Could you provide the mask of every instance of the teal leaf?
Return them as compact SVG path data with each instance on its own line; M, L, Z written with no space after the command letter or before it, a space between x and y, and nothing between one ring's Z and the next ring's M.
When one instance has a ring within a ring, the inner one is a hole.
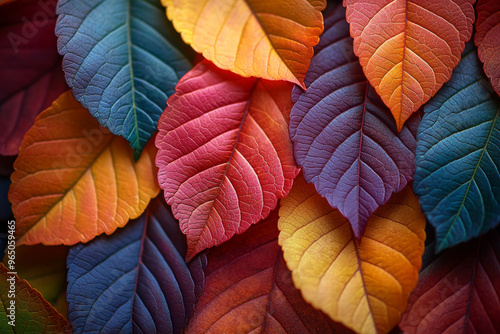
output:
M76 99L104 126L109 128L111 132L127 139L134 151L135 159L139 157L142 150L156 129L157 122L166 105L167 97L174 93L174 88L178 81L191 67L190 57L185 55L181 50L182 42L166 17L165 10L159 0L61 0L58 5L57 12L59 16L56 26L59 53L63 55L63 68L67 82L71 88Z
M414 179L414 189L419 198L423 210L436 231L437 252L480 235L497 226L500 221L500 101L482 72L482 67L473 44L469 43L465 50L460 63L453 73L451 80L432 98L424 109L425 113L417 134L416 172Z

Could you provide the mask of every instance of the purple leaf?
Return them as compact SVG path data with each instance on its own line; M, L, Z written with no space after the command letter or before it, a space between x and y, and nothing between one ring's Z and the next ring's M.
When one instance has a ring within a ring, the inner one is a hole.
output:
M411 118L399 134L389 110L385 106L367 80L352 50L352 40L349 36L349 27L345 19L345 10L340 4L325 20L325 30L317 47L305 80L308 90L304 92L296 86L291 96L295 104L291 112L290 132L293 143L296 161L303 169L306 182L313 182L318 192L327 199L331 206L338 209L350 222L355 234L359 238L363 233L368 219L377 208L388 201L392 193L402 190L411 179L415 168L414 163L416 142L414 131L420 119L418 115Z

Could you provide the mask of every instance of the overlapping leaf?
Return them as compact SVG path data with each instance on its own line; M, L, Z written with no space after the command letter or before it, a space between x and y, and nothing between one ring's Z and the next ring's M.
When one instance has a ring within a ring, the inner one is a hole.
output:
M493 230L486 235L468 243L449 250L443 253L421 272L418 285L409 300L409 304L400 324L401 329L406 333L496 333L500 332L500 269L500 234L498 230Z
M31 286L43 295L44 299L51 303L61 315L67 316L67 304L65 296L67 271L66 266L66 259L69 251L69 247L63 246L49 246L38 245L34 246L24 246L16 247L15 253L7 253L2 261L8 269L10 264L20 278L28 281Z
M111 132L127 139L134 151L136 160L156 129L157 122L164 108L168 96L172 94L179 78L191 68L190 62L179 49L182 42L166 18L161 4L155 0L130 0L126 1L102 0L81 1L77 0L61 0L58 4L59 17L56 28L59 51L64 56L63 67L67 81L77 99L104 126L109 128Z
M277 242L278 232L276 227L278 218L277 211L273 211L267 219L252 227L242 235L236 236L226 243L209 251L205 290L197 303L194 317L190 321L186 333L343 333L348 332L345 328L332 322L322 313L316 310L302 299L299 291L294 288L290 273L287 269Z
M72 333L70 325L67 320L58 313L48 302L44 300L40 293L34 289L24 280L20 280L16 275L10 274L6 267L0 263L0 299L3 306L0 310L0 332L5 334L16 333ZM15 326L12 326L8 323L13 319L7 317L10 313L11 300L15 301ZM15 287L15 296L12 300L8 295L12 284L6 279L12 279Z
M473 7L475 0L444 0L440 1L428 0L344 0L344 4L347 8L346 18L350 25L351 35L354 39L354 50L368 79L384 102L391 110L399 130L410 115L431 98L451 76L453 70L458 64L465 44L471 37L475 14Z
M110 236L102 236L86 245L77 245L71 249L68 259L68 285L69 319L77 333L100 332L154 333L158 332L171 333L182 333L194 310L195 303L203 288L204 280L203 268L206 264L206 255L200 255L187 265L184 261L186 245L177 223L162 198L159 197L152 201L145 213L138 220L129 222L126 227Z
M405 310L408 297L416 285L424 248L425 230L425 219L419 208L418 200L412 193L409 187L399 193L393 195L388 203L376 211L369 221L365 233L358 242L354 236L347 220L336 210L332 209L311 185L306 184L302 178L297 178L290 194L281 201L280 218L278 226L280 230L279 242L283 249L285 261L292 272L292 277L296 287L301 290L305 299L334 319L360 333L387 333L399 322L400 315Z
M280 0L268 1L246 0L203 0L194 2L189 0L161 0L167 8L168 18L173 21L174 26L181 34L185 42L221 68L229 70L243 76L254 76L266 79L287 80L303 86L303 81L313 54L313 48L318 42L318 38L323 29L321 10L326 6L326 0Z
M306 181L314 183L319 193L326 197L331 206L338 209L350 222L358 239L364 230L369 217L378 207L388 201L392 193L402 190L413 175L416 142L414 134L420 118L414 116L399 134L390 113L366 79L358 62L352 51L352 40L349 36L349 29L344 17L345 9L340 5L325 19L325 31L318 46L305 81L308 89L305 93L296 87L292 98L296 101L291 112L290 131L297 163L303 168Z
M15 172L11 175L12 184L9 195L15 217L17 218L16 229L19 244L30 244L43 243L47 245L60 244L72 245L78 242L87 242L102 233L110 234L118 227L124 226L130 218L136 218L142 213L151 198L160 192L155 178L157 170L154 165L155 147L151 142L136 163L133 159L132 151L125 140L111 134L96 121L73 97L71 92L66 92L37 118L34 125L27 133L20 149L20 154L15 163Z
M197 65L178 83L175 94L168 100L168 106L159 121L156 145L159 149L156 161L159 171L158 177L160 186L165 192L165 197L188 240L188 259L204 249L219 244L244 231L251 225L266 217L276 205L278 199L287 194L298 171L294 161L287 128L287 122L291 105L290 96L291 85L283 82L278 83L254 78L243 78L228 71L222 71L206 60Z
M500 220L500 120L500 99L493 93L489 84L483 77L480 63L476 51L471 41L467 46L460 64L455 70L452 78L425 107L425 114L419 128L414 189L420 200L421 205L429 221L436 228L437 249L441 250L477 236L496 226Z
M500 2L496 0L479 0L476 7L477 12L476 33L474 39L475 43L478 48L478 54L480 59L484 64L484 70L486 74L491 80L494 89L500 96Z
M41 1L33 0L19 0L14 3L4 6L0 12L0 35L4 37L0 41L0 75L3 79L0 83L0 124L2 124L2 131L0 135L0 155L17 155L24 135L33 124L35 118L40 112L48 107L60 94L66 91L67 87L61 67L61 58L57 52L54 30L56 18L55 14L56 0Z

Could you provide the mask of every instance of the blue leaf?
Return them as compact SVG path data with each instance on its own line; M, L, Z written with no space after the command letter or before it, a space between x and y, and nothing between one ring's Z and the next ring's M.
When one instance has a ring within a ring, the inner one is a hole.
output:
M156 128L159 117L165 108L168 96L174 93L174 88L178 81L191 67L191 61L178 49L182 42L166 17L165 10L159 0L60 0L57 11L59 17L56 27L56 33L58 37L58 50L64 56L63 67L67 81L76 99L104 126L109 128L111 132L128 140L137 159Z
M76 333L99 332L111 333L126 332L152 333L156 332L181 333L194 311L195 302L202 291L204 283L204 275L203 270L206 264L206 255L199 255L187 265L184 261L186 250L186 240L161 195L151 202L146 212L138 219L129 222L125 228L116 232L111 236L102 236L85 245L80 244L72 248L68 257L68 280L67 299L69 304L68 317Z
M431 224L435 227L437 240L436 249L439 251L478 236L495 227L500 220L500 124L498 120L500 112L500 101L485 78L473 43L468 43L460 63L454 71L451 79L429 102L424 110L425 114L418 130L417 141L416 169L414 187L415 193L419 196L422 208Z
M331 206L338 209L349 221L357 238L363 234L368 220L378 207L386 203L392 194L403 189L413 176L416 141L415 136L417 125L420 119L418 114L414 115L398 134L394 119L366 78L352 48L353 41L349 34L349 26L345 19L345 9L340 3L333 13L325 18L325 29L315 50L305 81L308 90L303 92L296 86L292 94L292 99L295 103L291 111L290 124L290 133L294 146L294 154L297 162L303 169L305 180L314 184L319 194L325 197Z

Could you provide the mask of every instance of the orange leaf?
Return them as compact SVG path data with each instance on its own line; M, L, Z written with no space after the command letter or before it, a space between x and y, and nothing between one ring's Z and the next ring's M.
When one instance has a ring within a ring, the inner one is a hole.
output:
M296 287L301 290L305 300L326 313L333 319L358 332L367 333L387 333L399 322L401 314L405 309L409 295L416 285L424 247L425 231L425 219L419 208L418 200L409 187L399 193L393 195L388 203L377 210L368 221L365 233L359 241L355 238L347 219L342 216L338 210L332 209L324 198L317 194L313 185L306 184L303 178L297 178L289 196L281 201L280 218L278 225L280 231L279 242L284 252L285 261L292 272L292 277Z
M74 98L70 91L59 97L52 106L39 115L34 125L27 133L20 148L20 153L14 165L15 171L11 177L12 183L9 193L14 215L17 219L16 227L20 244L32 244L43 243L47 245L63 244L70 245L80 242L86 242L103 233L111 234L117 227L123 227L129 219L137 218L145 209L150 199L156 196L159 191L156 179L157 170L154 164L156 149L152 139L138 161L134 162L133 153L126 141L120 137L113 135L99 124Z
M452 71L458 64L466 42L470 39L475 15L473 7L475 0L377 0L344 0L344 5L347 9L346 16L354 42L354 52L358 56L367 78L385 103L391 110L399 130L412 113L431 98L451 76Z
M20 280L18 276L9 272L3 264L0 264L0 301L3 307L0 310L0 333L71 333L71 327L68 321L62 316L45 300L39 292L31 287L29 283L24 280ZM15 318L14 327L8 323ZM15 311L10 310L11 305L14 305ZM11 294L12 290L16 292Z
M313 48L318 42L323 29L323 19L320 11L326 7L326 0L280 0L268 1L246 0L162 0L163 5L167 7L167 16L173 22L175 29L181 33L183 40L197 51L220 67L246 77L251 76L277 80L288 80L304 87L303 81L313 55Z

